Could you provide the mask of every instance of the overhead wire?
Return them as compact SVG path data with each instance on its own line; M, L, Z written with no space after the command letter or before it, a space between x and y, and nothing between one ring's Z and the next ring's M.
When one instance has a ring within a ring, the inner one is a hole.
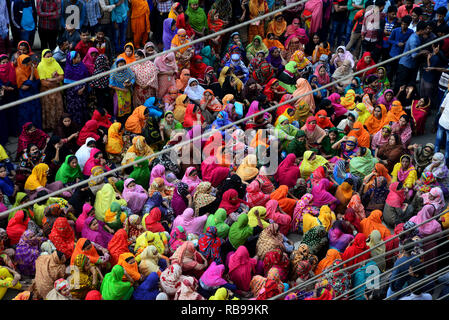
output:
M109 176L114 173L149 159L157 157L168 152L172 152L173 149L178 149L183 146L188 146L191 142L206 138L216 133L232 127L236 124L241 123L287 104L290 104L305 96L312 94L321 90L332 86L343 80L349 79L366 71L378 67L396 60L402 57L425 48L444 39L449 37L449 34L441 36L425 44L400 54L396 56L363 69L355 72L340 79L329 83L318 88L292 98L281 103L276 104L261 111L228 124L219 129L213 129L186 141L181 142L171 147L133 161L127 164L119 166L116 168L94 177L91 177L75 184L61 189L13 208L0 213L0 219L8 216L10 212L22 209L36 203L57 195L63 192L72 190L78 187L86 184L91 181L99 179L103 177Z

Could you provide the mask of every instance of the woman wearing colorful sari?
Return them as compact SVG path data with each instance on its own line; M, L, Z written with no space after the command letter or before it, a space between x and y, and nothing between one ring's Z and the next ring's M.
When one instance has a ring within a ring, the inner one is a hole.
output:
M37 68L38 75L41 81L41 92L60 86L64 78L63 74L64 74L63 70L53 57L51 51L47 49L42 51L42 58ZM57 92L43 97L41 98L42 108L42 123L44 131L54 129L54 125L61 116L63 112L63 100L61 92Z
M249 0L249 18L254 19L265 14L269 12L268 6L266 0ZM264 20L259 20L259 21L251 23L248 30L248 41L251 43L256 35L265 35L264 24Z
M131 69L135 76L135 84L133 90L133 103L134 109L143 104L148 98L156 95L158 88L158 70L155 65L152 61L148 61L131 66ZM145 53L141 50L137 50L135 55L137 61L145 58Z
M304 158L300 165L300 168L301 178L308 179L313 172L314 171L319 167L326 164L328 161L323 157L319 155L318 155L313 151L307 150L309 151L304 152Z
M355 136L353 137L357 138L357 142L359 147L363 147L370 148L370 136L368 132L363 126L364 125L360 122L356 121L353 126L352 130L348 133L348 137Z
M39 256L40 252L39 250L40 246L44 239L40 237L33 231L28 229L21 235L20 240L17 245L15 251L15 260L17 267L17 269L22 275L31 276L35 275L35 262Z
M313 205L316 206L320 207L324 205L329 205L330 209L335 210L338 200L329 192L330 186L330 181L326 178L324 178L320 180L319 184L313 187L312 186Z
M369 117L365 120L364 124L368 131L371 136L375 135L377 132L381 130L385 121L387 112L385 106L381 104L380 104L374 107L373 115L367 116Z
M125 69L115 72L110 75L109 82L109 87L115 90L114 101L114 114L120 122L124 122L125 118L131 113L132 104L131 106L132 98L131 92L132 88L135 82L135 76L129 67ZM125 59L118 58L114 64L112 68L113 69L125 66L126 64Z
M49 169L48 165L44 163L41 163L34 167L30 175L27 179L24 187L25 191L29 196L30 200L34 199L37 195L37 191L45 190L49 193L56 191L63 188L63 183L60 181L56 181L50 184L47 184L47 176ZM67 192L62 195L69 196L71 195Z
M341 253L343 253L350 243L354 240L354 236L352 234L352 230L349 226L349 222L342 220L336 220L333 224L328 233L329 241L329 248L338 250Z
M275 134L280 141L282 145L282 149L285 150L288 145L290 141L294 140L298 130L294 125L290 124L288 119L286 116L280 115L278 124L275 129Z
M20 55L17 60L16 75L17 87L19 90L19 99L25 98L33 95L38 94L40 81L38 72L30 57L26 55ZM42 114L41 103L39 99L37 99L24 103L19 106L18 124L19 128L29 121L33 122L38 128L42 128Z
M410 123L410 119L408 115L406 114L402 114L404 115L401 115L398 122L396 122L391 126L393 135L394 134L398 134L404 146L404 147L408 147L409 144L412 137L412 129Z
M58 251L54 251L51 255L42 255L37 258L35 263L36 267L36 272L35 277L33 281L35 286L32 294L38 297L43 298L53 289L54 282L58 279L65 276L66 268L65 263L66 259L62 253Z
M208 24L207 17L203 9L199 7L199 3L198 0L189 0L185 13L189 18L189 23L195 32L198 37L205 35L208 30Z
M375 164L379 161L373 157L370 149L363 147L361 147L358 152L356 157L352 158L350 161L350 173L359 177L362 179L373 171Z
M178 70L178 67L176 63L175 54L172 52L156 57L154 64L158 71L158 84L157 97L162 98L168 91L171 86L176 86L176 78L175 76ZM177 54L184 50L188 49L184 48L179 51L176 51ZM172 48L173 46L173 39L172 41Z
M131 210L133 214L139 213L142 209L145 203L148 198L148 194L144 188L136 183L133 178L129 178L125 180L124 186L124 190L122 194L125 201L127 201L127 205Z
M55 181L60 181L66 185L75 183L80 181L83 177L82 172L77 159L74 155L67 155L64 162L58 170L55 177Z
M127 273L123 267L119 265L115 265L110 272L106 274L102 282L100 290L102 296L104 300L129 300L133 293L134 289L133 285L134 281L131 276ZM121 280L124 277L126 277L126 281Z
M265 57L266 56L268 55L268 49L265 45L262 40L262 38L260 35L256 35L246 48L246 56L249 62L250 61L257 56L256 55L260 52L263 52Z
M413 187L417 179L417 174L416 170L413 165L411 156L407 155L402 155L398 163L395 164L393 170L391 174L392 178L391 182L402 182L404 186L412 192Z
M316 118L313 116L308 116L304 126L300 129L302 130L306 133L307 141L308 145L312 147L319 147L319 145L325 137L326 136L326 132L322 128L318 126L316 122L317 122Z
M88 88L86 84L81 84L66 90L66 107L69 114L71 114L73 120L79 125L85 123L88 118L86 108ZM80 54L75 51L72 51L67 54L65 70L64 71L64 84L72 83L83 79L89 77L89 72L87 68L81 60Z
M226 22L221 19L220 20L220 15L218 11L220 9L224 9L219 7L217 11L217 9L211 9L208 14L208 27L210 31L210 32L214 33L218 32L222 30L226 24ZM221 48L222 48L221 42L223 38L222 35L216 37L211 39L211 44L215 52L221 52ZM202 49L201 53L203 56L203 51L207 46ZM209 64L207 65L213 66L213 64Z
M297 180L300 175L300 170L296 163L296 157L294 154L290 153L280 164L273 178L281 185L285 185L289 187L289 188L293 188L296 184Z

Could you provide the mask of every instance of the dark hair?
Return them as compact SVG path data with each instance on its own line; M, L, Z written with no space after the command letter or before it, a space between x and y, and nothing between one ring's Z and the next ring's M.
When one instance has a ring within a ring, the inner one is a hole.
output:
M90 240L86 240L82 247L82 250L86 249L91 243L91 241Z
M101 33L105 33L105 29L102 25L98 24L97 27L96 33L103 32Z
M124 260L127 262L128 262L132 259L134 259L134 257L132 256L129 257Z
M402 143L400 136L396 133L394 133L390 135L393 136L395 139L396 145L398 145Z
M138 50L134 53L137 54L139 57L144 58L145 58L145 54L142 52L144 51Z
M412 9L412 13L414 13L418 15L419 16L420 16L424 13L423 12L421 7L416 7Z
M436 15L437 14L440 14L445 16L447 14L448 10L446 7L439 7L439 8L435 10Z
M26 151L28 153L30 153L31 148L34 146L38 147L37 146L37 145L33 143L29 143L31 144L28 144Z
M414 248L414 246L410 245L414 243L415 242L410 239L406 239L402 245L401 247L402 251L403 251L408 255L410 255Z
M126 48L130 48L133 52L134 50L132 45L131 45L125 45L124 49L126 50Z
M375 5L380 8L380 7L384 7L386 3L386 1L384 0L377 0L376 2L375 0Z
M407 24L407 25L411 25L409 24L413 21L412 20L411 16L407 15L408 16L404 16L401 21Z
M332 102L328 99L324 98L326 99L322 99L319 105L320 108L325 108L332 105Z
M83 26L80 31L80 33L86 33L90 34L90 32L88 28L86 27L88 26Z
M40 198L45 196L49 194L48 193L46 190L40 190L42 191L38 191L36 198ZM47 199L44 199L42 200L37 203L38 205L42 205L46 203L47 201ZM27 195L26 197L28 197ZM25 200L25 197L24 198Z
M403 187L403 182L399 182L397 188L397 190L401 190Z
M96 144L96 141L94 140L89 140L89 143L88 141L87 146L89 146L89 144L94 143L92 144Z
M73 155L68 158L68 163L72 162L74 159L77 159L77 157Z
M426 29L427 25L427 23L423 21L419 21L417 24L416 29L416 31L422 31Z
M410 120L409 116L406 114L404 114L400 116L400 118L404 118L408 123Z
M348 119L350 117L354 119L355 121L355 115L354 115L351 113L349 113L347 117Z
M367 148L365 147L360 147L359 151L360 149L360 154L363 155L366 153Z
M90 221L89 226L91 226L93 222L98 221L94 218Z
M387 13L393 12L397 12L397 7L393 5L392 5L388 7Z
M59 259L63 259L62 258L64 255L64 253L60 251L56 250L57 255Z
M354 182L352 178L347 178L343 181L346 182L352 186L354 185Z
M99 107L96 109L100 114L101 116L105 116L106 115L106 111L103 107Z
M31 62L31 56L30 58L29 56L25 58L22 62L22 64L26 64L30 62Z
M101 150L99 151L94 154L94 158L95 158L99 155L103 153Z

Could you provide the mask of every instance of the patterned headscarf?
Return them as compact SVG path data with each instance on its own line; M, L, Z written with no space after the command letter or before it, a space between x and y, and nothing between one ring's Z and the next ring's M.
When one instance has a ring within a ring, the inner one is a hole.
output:
M197 216L199 212L199 209L208 205L215 201L216 197L210 195L211 189L212 191L212 186L210 182L201 182L198 186L194 194L193 198L195 210L195 215Z
M220 253L220 248L224 241L220 238L217 237L217 228L214 226L210 226L205 230L207 231L199 236L198 243L199 251L211 264L213 260L218 264L223 264Z

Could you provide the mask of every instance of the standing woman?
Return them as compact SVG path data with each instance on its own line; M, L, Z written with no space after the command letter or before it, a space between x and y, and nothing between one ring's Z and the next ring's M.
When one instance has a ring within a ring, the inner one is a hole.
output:
M131 70L134 72L135 78L135 84L133 92L133 103L134 109L143 104L149 97L155 97L158 89L158 70L153 62L148 60L148 61L131 66ZM137 50L135 56L137 61L145 58L145 53L141 50Z
M254 19L267 13L268 13L268 5L266 0L249 0L249 15L250 19ZM264 20L259 20L259 21L251 23L248 30L248 41L251 42L256 35L265 35L264 24Z
M26 55L20 55L17 60L16 75L17 86L19 89L19 99L25 98L39 93L39 76L34 64L32 62L30 57ZM18 111L19 111L18 126L22 127L26 122L30 121L39 128L42 128L42 117L41 104L39 99L37 99L24 103L20 105Z
M0 99L0 104L6 104L13 101L17 100L17 87L16 74L15 69L13 65L6 54L2 54L0 57L0 86L3 90L3 95ZM0 144L4 145L7 141L9 136L18 136L17 116L17 112L12 108L0 112L0 118L4 119L1 123L2 128L0 136Z
M131 4L131 28L133 36L133 42L137 49L143 48L148 39L148 36L150 32L150 9L147 1L143 0L128 0Z
M107 75L96 79L90 82L90 86L94 89L94 94L97 100L97 107L106 109L109 115L113 113L113 102L111 90L109 87L109 75ZM105 54L100 54L95 61L93 75L96 75L110 70L110 63L108 58Z
M168 18L164 20L163 25L163 35L162 39L163 39L164 50L169 50L171 46L171 42L173 38L177 33L178 30L176 26L176 20L169 18Z
M199 7L199 0L189 0L188 3L188 7L185 13L189 18L189 22L195 33L198 37L201 37L205 35L208 30L208 26L207 17L203 9Z
M64 78L64 73L58 62L52 57L52 52L48 49L42 50L42 59L37 68L38 73L41 81L41 92L43 92L60 86ZM55 125L60 118L64 111L63 106L62 92L57 92L41 97L43 129L49 131L55 130Z
M171 53L166 54L156 57L155 61L154 63L158 70L158 89L157 96L160 100L168 91L171 86L176 86L176 74L178 70L174 52L169 52Z
M71 114L73 120L79 125L84 124L88 118L87 112L85 107L87 103L87 93L88 89L87 84L81 84L66 90L66 107L69 114ZM70 51L67 55L64 73L64 84L68 84L89 77L89 73L86 67L82 61L79 53L75 51Z
M131 102L132 98L131 92L132 90L132 86L135 82L135 77L134 73L129 69L131 68L127 68L122 70L115 72L110 75L109 83L109 87L115 90L114 99L114 114L120 122L124 122L132 110ZM118 68L126 65L126 61L122 58L118 58L114 64L112 69Z

